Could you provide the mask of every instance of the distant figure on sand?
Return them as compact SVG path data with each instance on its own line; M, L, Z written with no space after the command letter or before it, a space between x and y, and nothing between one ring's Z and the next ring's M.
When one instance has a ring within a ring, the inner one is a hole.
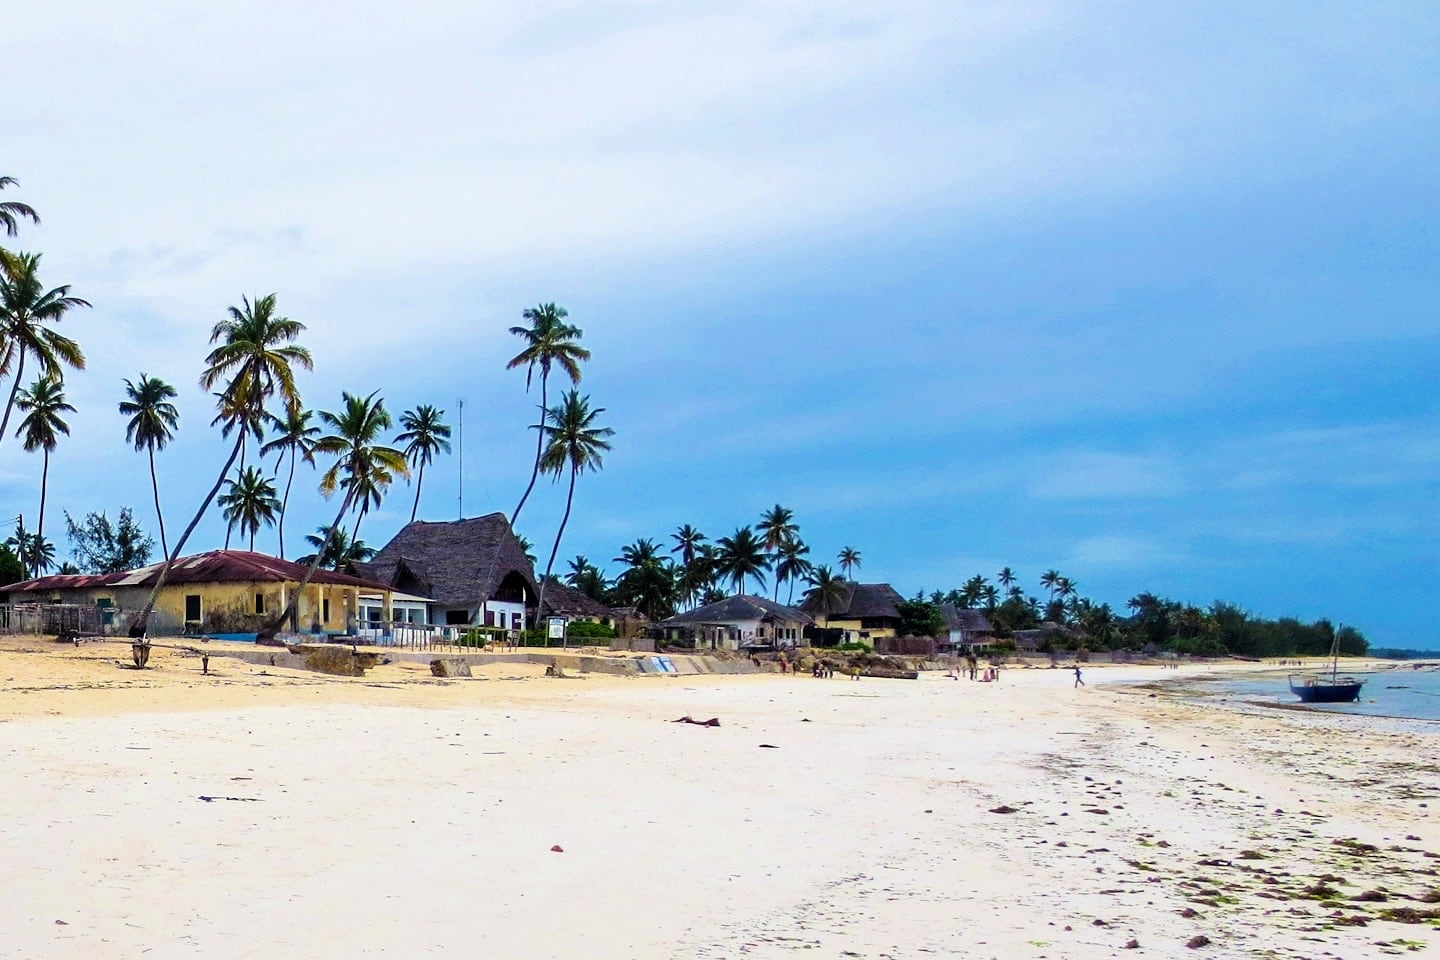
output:
M1074 669L1075 680L1074 687L1076 688L1086 686L1082 678L1082 673L1081 668L1077 665Z

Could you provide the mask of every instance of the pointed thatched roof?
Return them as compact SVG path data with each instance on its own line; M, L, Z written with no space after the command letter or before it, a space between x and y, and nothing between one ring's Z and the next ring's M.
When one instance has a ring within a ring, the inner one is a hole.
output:
M946 626L950 630L964 630L974 633L992 632L993 627L982 611L978 610L958 607L953 604L946 603L938 605Z
M513 572L523 577L532 596L538 592L532 565L504 514L494 513L486 516L446 522L411 521L369 562L355 565L360 575L450 606L475 606L491 598L502 581Z
M546 609L540 612L542 616L583 616L599 618L607 618L615 615L611 608L579 591L567 586L552 576L546 583L544 603Z
M755 620L767 621L796 622L803 624L813 623L813 619L802 610L777 603L759 596L746 595L731 597L682 613L661 622L661 626L675 626L706 623L726 623Z
M830 619L851 619L900 618L898 605L904 602L902 596L888 583L865 584L846 581L843 595L832 604L828 615ZM821 615L822 611L818 600L813 593L802 603L802 609L813 616Z

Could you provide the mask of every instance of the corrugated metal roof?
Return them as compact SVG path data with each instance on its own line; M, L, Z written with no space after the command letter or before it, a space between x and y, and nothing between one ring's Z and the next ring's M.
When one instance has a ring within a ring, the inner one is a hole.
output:
M259 553L234 550L216 550L180 558L173 564L166 583L174 585L234 582L298 582L303 579L308 566ZM102 575L54 575L8 585L0 589L13 592L43 592L101 587L142 587L152 585L163 564L157 563L134 570ZM390 586L324 569L315 571L311 583L348 586L387 591Z

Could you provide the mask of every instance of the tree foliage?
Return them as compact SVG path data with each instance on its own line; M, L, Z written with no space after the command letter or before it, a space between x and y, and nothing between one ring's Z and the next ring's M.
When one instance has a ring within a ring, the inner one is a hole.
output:
M131 508L122 507L113 525L104 512L89 512L79 524L66 512L65 517L72 558L82 573L96 574L120 572L143 566L150 562L155 540L146 534L134 518Z

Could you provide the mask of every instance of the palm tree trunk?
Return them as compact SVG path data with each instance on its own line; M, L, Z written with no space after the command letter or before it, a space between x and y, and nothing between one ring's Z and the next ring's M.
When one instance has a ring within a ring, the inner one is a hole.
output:
M236 444L215 482L187 527L186 527L172 552L168 554L139 618L132 622L129 633L133 637L145 637L148 629L148 619L152 612L176 559L208 509L222 486L226 477L239 455L243 435Z
M362 506L354 527L350 534L351 545L353 550L354 546L358 541L358 532L361 524L368 510L368 505Z
M423 477L425 465L423 459L419 466L416 484L416 493L410 521L413 523L417 516L423 482Z
M542 383L541 422L538 432L536 454L529 483L510 519L512 531L521 510L525 504L537 481L544 441L547 404L548 371L542 370L541 385Z
M318 549L303 578L278 616L265 623L257 633L257 643L272 643L278 630L292 615L298 609L298 599L309 584L323 559L326 551L322 548ZM352 501L348 492L342 499L341 508L329 528L333 538L333 533L339 526L348 510Z
M39 548L43 537L43 528L46 504L46 496L48 484L48 472L49 452L48 448L44 450L42 474L42 483L38 521L35 534L36 554L37 561L35 575L39 576L41 572L39 568L40 556Z
M0 421L0 442L3 442L11 415L21 384L27 351L22 347L19 351L19 357L12 387L8 399L3 417Z
M537 622L543 615L543 603L546 585L553 569L553 565L572 507L577 470L572 466L571 476L568 489L566 507L546 568L544 576L541 581L537 599Z
M284 559L284 522L286 511L288 507L288 497L291 490L296 464L296 448L291 447L291 464L281 508L278 524L279 559Z
M158 479L156 473L154 458L154 446L148 444L150 469L152 477L152 489L158 524L162 545L162 555L168 555L168 547L158 491Z

